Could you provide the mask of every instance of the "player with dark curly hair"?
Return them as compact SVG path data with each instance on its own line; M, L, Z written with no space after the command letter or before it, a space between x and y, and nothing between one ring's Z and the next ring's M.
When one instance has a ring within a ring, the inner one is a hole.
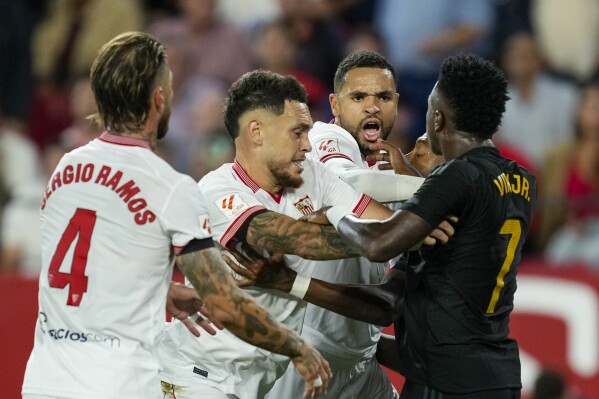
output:
M390 218L383 222L359 220L342 208L334 207L312 214L310 222L325 223L323 213L335 227L347 244L358 249L372 261L384 261L410 249L430 233L434 227L451 215L456 216L455 233L448 243L411 252L404 258L403 267L394 267L381 285L337 285L312 279L304 297L307 301L353 318L372 323L386 325L395 322L397 347L388 352L401 360L396 369L407 378L401 394L402 399L462 398L473 399L519 399L521 386L518 344L508 337L508 326L516 285L516 276L522 248L530 226L536 195L535 177L515 162L501 156L491 140L500 123L507 99L507 82L502 72L487 60L469 55L447 57L442 66L437 83L429 96L427 116L427 131L432 151L445 157L446 162L435 169L412 198ZM254 258L254 262L244 263L255 274L253 278L260 286L288 291L296 276L279 264L275 274L261 273L257 266L272 273L274 261Z

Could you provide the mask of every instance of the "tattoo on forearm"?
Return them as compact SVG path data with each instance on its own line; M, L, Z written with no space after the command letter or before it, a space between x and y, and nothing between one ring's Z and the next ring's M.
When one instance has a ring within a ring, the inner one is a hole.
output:
M250 245L265 249L272 253L278 252L299 255L305 258L321 260L338 259L359 256L357 251L347 246L332 226L325 226L299 221L287 216L273 212L265 212L254 217L250 223L247 233L247 240Z
M286 329L274 319L249 296L236 286L225 265L221 258L220 251L214 248L184 254L178 258L177 265L194 286L210 312L218 318L223 324L228 329L240 338L256 346L292 357L299 355L302 344L298 335Z

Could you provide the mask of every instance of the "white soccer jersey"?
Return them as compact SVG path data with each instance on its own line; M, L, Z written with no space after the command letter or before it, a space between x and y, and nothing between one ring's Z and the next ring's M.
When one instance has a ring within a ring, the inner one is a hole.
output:
M214 238L225 248L236 245L235 237L249 217L262 210L272 210L297 219L326 205L340 205L352 210L360 216L370 201L369 197L358 193L319 163L312 160L305 160L303 173L304 183L299 189L287 188L279 195L274 195L263 190L252 180L238 163L224 165L204 177L198 184L207 202ZM242 398L262 397L285 370L289 362L289 358L259 349L242 341L226 330L220 331L214 336L203 335L197 339L187 332L180 322L175 322L168 327L163 336L159 352L165 366L164 377L167 382L179 385L207 384L218 387L228 394L235 394ZM297 332L301 332L306 303L285 293L254 288L245 290L251 295L279 321ZM317 262L294 256L286 256L288 265L302 275L311 276Z
M327 163L327 167L337 161L327 162L333 160L343 160L350 161L352 165L345 163L351 167L370 168L378 169L376 163L372 162L368 162L362 154L356 141L351 134L341 127L332 123L315 122L309 133L309 139L312 146L312 150L309 154L312 158L323 163Z
M376 346L380 336L381 328L374 325L350 319L312 304L307 304L302 336L324 355L331 366L334 376L329 385L327 398L348 397L348 391L355 395L357 387L364 386L368 387L369 397L363 392L358 394L370 399L393 397L391 384L380 368L372 368L370 360L376 354ZM308 134L313 149L309 156L326 164L327 169L338 175L357 169L378 169L376 164L367 162L362 155L355 139L344 129L335 124L316 122ZM311 277L334 283L349 284L376 284L382 281L386 267L385 263L370 262L367 258L352 258L340 260L319 262ZM278 380L267 397L268 399L289 398L301 398L303 391L303 382L294 368L290 365L284 377Z
M347 318L309 303L305 318L303 334L315 347L327 352L347 359L349 363L374 356L380 333L380 327ZM339 174L350 169L356 169L377 168L377 164L367 162L364 158L355 139L346 130L335 124L329 123L316 122L308 134L312 147L310 155L324 163L334 173ZM383 279L386 264L371 262L364 258L354 258L336 261L331 267L319 267L313 272L313 277L336 283L371 284L380 283Z
M48 183L41 206L42 269L39 282L39 314L33 351L28 361L22 393L73 398L162 398L157 362L150 351L164 326L166 297L175 256L192 240L210 238L207 212L199 189L191 178L178 173L151 151L146 141L105 133L97 139L63 157Z

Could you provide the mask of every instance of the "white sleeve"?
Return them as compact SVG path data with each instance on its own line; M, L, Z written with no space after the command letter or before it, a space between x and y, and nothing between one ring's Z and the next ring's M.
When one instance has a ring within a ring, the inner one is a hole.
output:
M342 172L336 171L336 174L355 189L368 195L381 203L404 201L410 198L420 187L424 181L424 178L404 175L387 173L375 170L354 168L356 169L348 169Z
M216 179L212 176L201 180L199 186L202 193L205 199L212 226L212 232L215 240L219 242L223 247L228 248L234 247L237 243L235 239L236 235L244 226L248 219L257 212L267 209L262 202L258 200L252 191L246 186L233 180Z
M371 197L362 193L361 191L355 189L343 181L326 166L319 162L315 162L315 172L317 173L320 191L323 196L322 201L323 205L328 206L333 206L337 205L350 210L359 217L360 217L370 202Z
M171 242L175 250L175 254L179 254L189 242L195 239L200 240L212 237L209 217L205 202L199 189L195 183L191 178L186 176L173 189L168 200L165 205L162 217L165 228L171 238Z

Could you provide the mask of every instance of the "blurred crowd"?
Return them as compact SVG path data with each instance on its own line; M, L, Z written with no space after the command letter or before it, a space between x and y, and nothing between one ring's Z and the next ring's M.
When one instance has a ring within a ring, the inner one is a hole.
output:
M575 262L599 269L599 2L591 0L234 0L0 0L0 271L35 277L40 267L39 232L39 203L46 181L63 154L95 138L103 130L86 118L96 110L88 79L90 65L100 46L121 32L135 30L147 31L158 37L168 49L175 94L169 132L158 151L178 170L197 179L233 157L233 146L224 128L221 107L228 86L244 73L257 67L295 76L306 87L314 120L331 120L328 99L337 65L346 54L359 50L372 50L385 55L397 67L400 108L391 141L407 152L423 132L428 94L435 82L441 60L450 53L474 52L495 61L507 73L511 98L495 141L504 155L520 162L536 174L540 185L538 213L526 250L527 256L545 257L553 265Z

